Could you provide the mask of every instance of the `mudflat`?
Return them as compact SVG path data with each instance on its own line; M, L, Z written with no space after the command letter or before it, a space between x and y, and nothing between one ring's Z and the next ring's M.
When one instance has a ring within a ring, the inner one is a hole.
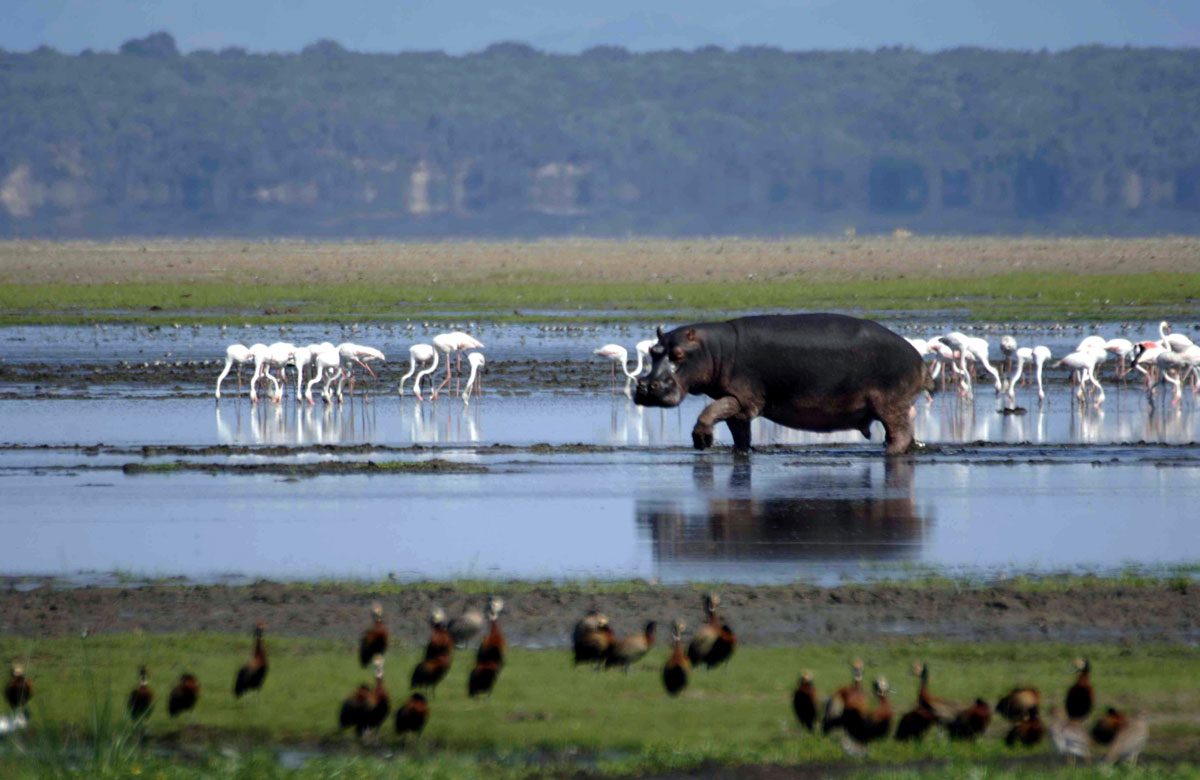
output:
M694 626L702 619L701 600L707 586L663 586L639 582L609 585L496 584L493 589L432 584L421 586L260 582L238 587L155 583L142 586L59 588L47 579L37 587L16 588L17 580L0 583L0 631L11 637L46 638L76 636L85 628L92 633L146 633L224 632L264 619L278 636L354 639L367 623L372 602L382 603L392 636L415 642L426 635L430 609L440 605L453 617L467 607L483 608L491 595L505 599L504 628L511 643L532 648L566 647L574 624L590 608L605 612L619 632L634 630L649 618L665 622L679 618ZM946 584L862 585L827 588L805 585L760 587L713 585L721 600L721 613L747 645L784 646L874 641L910 637L957 641L994 641L1106 643L1147 642L1193 646L1200 638L1200 587L1184 582L1126 585L1112 579L1055 587L1010 583L966 587Z

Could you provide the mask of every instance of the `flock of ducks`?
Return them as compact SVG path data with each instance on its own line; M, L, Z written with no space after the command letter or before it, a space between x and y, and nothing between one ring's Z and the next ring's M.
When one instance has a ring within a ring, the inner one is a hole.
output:
M1035 687L1016 686L999 700L993 710L1010 723L1005 734L1005 745L1033 747L1049 736L1056 752L1067 756L1072 765L1079 757L1090 763L1099 753L1104 763L1113 764L1122 761L1135 764L1147 741L1149 731L1145 712L1130 716L1110 706L1088 729L1085 721L1093 711L1095 696L1090 679L1090 663L1085 659L1075 659L1076 679L1065 694L1065 717L1051 707L1050 714L1054 719L1048 727L1041 719L1041 694ZM843 749L850 754L863 755L870 743L889 737L893 716L887 679L881 676L872 685L876 701L872 707L863 688L863 662L855 660L852 665L852 681L827 698L819 721L818 695L811 673L804 672L793 695L793 709L800 724L813 733L819 725L823 735L841 731ZM956 703L934 695L929 688L929 666L917 662L912 671L920 679L915 706L899 718L893 737L896 741L917 741L925 737L935 726L943 727L951 740L973 740L986 733L991 721L993 709L982 697L969 704Z
M1082 339L1074 350L1053 365L1070 369L1076 397L1081 402L1088 398L1097 407L1105 401L1105 392L1098 379L1099 367L1111 358L1117 359L1116 376L1123 380L1132 369L1140 372L1145 380L1148 398L1153 401L1159 384L1170 383L1173 388L1172 406L1181 404L1183 387L1190 382L1193 394L1200 393L1200 348L1185 335L1172 332L1168 322L1159 323L1160 340L1133 342L1127 339L1090 335ZM923 357L933 359L931 373L935 381L940 376L944 390L949 375L961 395L971 396L977 371L981 369L991 376L997 395L1007 395L1013 402L1016 387L1027 365L1035 368L1039 402L1045 399L1042 377L1043 365L1052 358L1050 349L1043 345L1019 348L1015 337L1007 334L1000 339L1000 350L1005 360L999 369L989 361L990 346L987 340L955 331L928 339L912 338L906 339Z
M295 396L298 403L315 404L312 392L315 385L322 383L320 394L326 403L332 403L335 394L339 403L344 402L343 387L348 379L353 394L356 367L360 367L375 379L370 361L386 361L384 353L373 347L347 342L337 345L327 342L298 346L283 341L268 345L259 343L248 347L240 343L227 346L224 366L217 380L215 398L221 399L221 384L236 365L239 393L242 386L241 368L252 363L255 368L248 387L251 403L258 401L257 386L261 380L270 384L268 399L275 403L282 403L287 383L287 367L293 368L296 376ZM463 350L484 348L482 342L465 332L457 331L435 335L432 344L417 344L410 347L410 370L401 379L397 393L403 397L404 385L420 365L426 364L413 381L413 389L419 400L423 400L419 382L438 367L439 355L446 354L446 376L436 388L430 378L431 399L436 400L440 389L448 387L455 371L450 356L456 355L460 375ZM461 395L467 405L472 392L480 392L478 377L486 362L481 351L467 354L471 374ZM303 378L311 365L311 378L306 384ZM272 372L278 370L278 380Z
M390 715L401 739L420 735L431 715L430 696L449 673L455 648L464 648L485 630L467 680L468 697L492 694L504 664L508 645L499 621L504 601L492 597L485 612L470 608L451 621L439 606L431 611L429 641L410 677L410 695L394 712L384 678L384 657L390 643L381 605L373 605L371 622L360 637L357 659L362 668L373 667L374 685L359 684L341 704L337 720L338 730L353 729L359 738L378 737ZM1032 747L1049 737L1056 751L1074 763L1078 757L1089 762L1098 755L1108 764L1124 761L1135 764L1146 743L1149 731L1145 712L1130 716L1110 706L1088 729L1085 722L1095 707L1088 660L1076 659L1076 679L1065 694L1065 717L1050 707L1051 724L1041 721L1041 693L1031 686L1016 686L997 702L994 711L1009 722L1005 745ZM890 736L893 717L888 680L880 675L873 683L874 705L863 688L864 664L856 659L851 665L851 682L828 695L822 706L812 673L804 671L791 699L798 723L811 733L840 734L842 747L850 755L863 755L870 744ZM929 689L929 665L917 662L912 673L920 679L914 707L900 717L892 737L900 742L920 740L936 727L944 728L950 740L974 740L987 732L994 708L981 697L966 705L935 696ZM685 647L683 640L684 624L676 619L672 626L673 651L660 672L666 694L676 696L686 689L693 669L718 667L730 661L739 643L731 627L718 613L719 597L712 593L703 597L704 619ZM573 664L628 671L654 646L656 623L650 620L641 632L618 638L604 614L592 609L573 626L572 643ZM263 637L265 624L256 624L251 659L235 672L234 697L261 691L269 668ZM13 715L0 721L0 734L25 728L33 686L20 665L14 667L4 695ZM168 696L169 717L195 711L201 691L197 677L186 671ZM128 713L139 728L153 712L155 695L149 685L147 668L140 668L138 683L128 696Z

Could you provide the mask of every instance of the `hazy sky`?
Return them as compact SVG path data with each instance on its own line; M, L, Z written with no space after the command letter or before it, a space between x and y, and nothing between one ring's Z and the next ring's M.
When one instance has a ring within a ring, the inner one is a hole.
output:
M294 51L320 38L331 38L351 49L363 51L442 50L455 54L478 50L495 41L522 40L544 50L574 52L596 44L618 44L637 51L716 44L728 47L760 43L790 49L872 48L900 44L928 51L963 45L1027 49L1060 49L1082 44L1200 46L1200 0L734 0L595 1L543 0L0 0L0 48L24 52L45 44L72 54L83 49L114 50L125 40L163 29L173 34L183 50L240 46L257 51Z

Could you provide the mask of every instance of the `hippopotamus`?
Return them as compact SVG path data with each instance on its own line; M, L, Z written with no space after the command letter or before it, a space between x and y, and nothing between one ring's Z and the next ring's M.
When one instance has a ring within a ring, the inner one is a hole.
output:
M749 316L724 322L696 323L664 333L658 328L658 341L650 350L652 362L649 374L638 381L634 400L642 406L679 406L686 394L704 394L714 399L699 416L692 433L694 448L703 450L713 445L713 424L724 420L732 435L735 451L747 452L751 443L751 420L760 415L787 427L814 431L857 430L870 439L869 425L877 419L885 426L887 454L906 453L914 444L911 417L914 398L923 390L933 390L931 374L920 354L904 338L875 322L836 313Z

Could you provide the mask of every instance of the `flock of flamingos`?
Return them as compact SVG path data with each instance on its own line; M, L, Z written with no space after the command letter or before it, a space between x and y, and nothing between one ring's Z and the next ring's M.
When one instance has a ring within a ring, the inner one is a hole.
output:
M1183 334L1173 333L1167 321L1159 324L1160 340L1133 342L1127 339L1090 335L1081 340L1075 349L1052 365L1070 370L1076 399L1099 407L1106 398L1098 377L1101 365L1114 358L1117 378L1124 379L1132 369L1140 372L1152 403L1161 383L1172 385L1172 406L1181 405L1185 385L1195 394L1200 393L1200 347ZM386 360L382 350L348 342L336 346L328 342L300 347L281 342L272 344L230 345L216 387L216 399L221 398L221 384L236 365L241 389L241 366L254 364L249 392L252 403L258 400L257 384L266 381L269 385L268 400L282 402L287 381L286 367L295 368L297 402L315 403L312 389L321 383L320 394L326 403L343 400L343 386L348 380L353 393L356 367L375 377L369 362ZM935 380L940 377L943 389L952 384L962 396L972 396L975 378L980 369L991 377L997 395L1007 395L1011 403L1027 366L1035 374L1040 404L1044 401L1043 366L1053 356L1047 346L1019 347L1013 335L1002 336L999 345L1003 360L999 368L990 361L990 343L985 339L956 331L926 339L906 339L926 360L932 360L931 372ZM412 388L418 400L424 400L420 381L437 370L440 356L445 355L446 375L436 387L430 378L430 396L434 401L453 378L455 363L461 376L462 355L465 350L482 350L483 344L468 333L457 331L436 335L430 344L415 344L409 348L410 368L400 381L398 392L402 397L405 383L412 377ZM631 385L647 365L654 338L636 343L637 364L631 371L627 349L617 344L607 344L592 353L611 361L614 384L618 365L625 377L624 393L631 398ZM467 352L470 374L460 396L467 405L473 392L479 393L478 377L486 361L481 351ZM312 376L305 382L306 371Z

